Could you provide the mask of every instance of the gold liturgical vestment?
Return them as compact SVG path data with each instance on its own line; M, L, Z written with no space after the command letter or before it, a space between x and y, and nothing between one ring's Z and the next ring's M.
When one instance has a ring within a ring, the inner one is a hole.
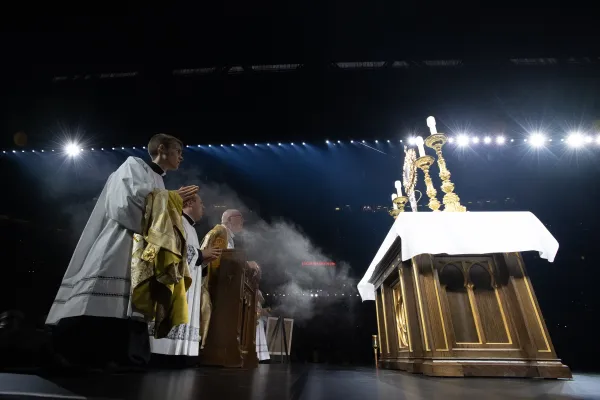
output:
M207 275L203 278L201 296L201 319L200 324L201 336L201 344L200 348L203 349L205 345L210 323L212 311L212 304L210 290L217 284L216 280L218 276L218 269L221 261L220 257L209 263L206 268L208 269ZM201 251L208 248L227 249L228 243L228 235L227 228L223 225L216 225L204 238L201 247Z
M189 322L186 292L191 284L191 278L186 259L186 247L185 236L181 218L183 205L181 197L175 192L160 190L155 190L147 196L142 225L142 235L134 235L131 278L132 292L132 304L134 311L142 313L146 319L155 321L154 337L159 338L166 337L172 327Z

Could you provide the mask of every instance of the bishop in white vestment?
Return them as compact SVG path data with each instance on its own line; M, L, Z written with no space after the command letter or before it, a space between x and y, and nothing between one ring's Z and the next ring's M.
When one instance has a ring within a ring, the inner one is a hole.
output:
M181 141L169 135L159 134L151 138L147 149L153 162L146 162L140 158L130 157L110 176L98 199L74 252L48 316L46 323L53 326L54 349L71 364L101 366L112 363L138 365L147 363L150 355L146 323L132 318L130 299L132 246L134 233L141 233L142 218L146 197L155 189L164 189L163 175L170 170L176 170L183 159ZM188 187L178 190L184 201L190 199L197 191L198 187Z
M193 225L202 218L204 211L204 206L200 196L196 195L193 199L183 205L183 224L186 236L187 246L187 260L192 278L192 284L187 292L189 323L173 327L166 338L158 339L153 337L152 322L149 327L151 353L166 355L195 357L199 355L200 339L200 312L202 281L202 269L203 263L213 261L221 254L221 250L209 248L201 251L197 233Z

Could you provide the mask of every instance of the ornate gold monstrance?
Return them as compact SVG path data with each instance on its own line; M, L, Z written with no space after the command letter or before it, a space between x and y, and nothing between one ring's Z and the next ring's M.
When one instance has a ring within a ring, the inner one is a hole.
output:
M411 206L412 211L417 212L417 201L415 197L415 190L417 174L415 161L417 160L416 153L414 149L408 149L405 145L405 156L403 168L403 184L408 198Z

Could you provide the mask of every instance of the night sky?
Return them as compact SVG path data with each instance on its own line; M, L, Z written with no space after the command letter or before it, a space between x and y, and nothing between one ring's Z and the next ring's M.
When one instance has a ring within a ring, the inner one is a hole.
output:
M385 212L363 212L362 206L389 206L394 180L399 179L403 157L402 146L412 134L427 135L426 116L435 115L439 130L455 136L465 132L479 137L503 135L516 141L503 146L478 144L460 150L451 144L444 150L457 192L470 211L528 210L536 214L561 244L555 263L548 263L534 254L526 254L527 267L558 354L573 369L592 369L592 319L600 306L595 290L598 273L593 262L598 241L597 218L600 145L592 144L576 151L560 141L577 128L596 135L595 121L600 120L600 66L592 26L583 16L558 17L560 12L549 9L499 24L502 14L487 10L474 22L462 13L446 14L439 8L430 23L423 11L408 7L393 16L369 9L380 23L368 25L347 10L334 20L318 17L312 30L299 17L265 24L261 7L255 10L241 9L231 17L207 21L172 17L135 19L139 29L131 27L131 17L114 18L109 22L95 18L29 19L38 29L27 32L13 20L2 35L6 58L0 96L0 150L0 173L5 183L0 211L5 266L0 293L0 309L22 309L32 324L39 324L48 311L87 215L105 180L127 155L145 156L141 148L155 132L173 133L189 145L180 177L167 177L172 189L186 178L205 187L208 217L197 229L202 236L222 210L214 205L243 205L251 210L249 224L282 220L307 236L327 259L350 264L349 279L360 279L393 222ZM370 362L370 335L376 332L374 303L362 303L355 295L336 302L317 300L314 318L301 322L294 334L294 354L297 360L312 360L315 349L321 362ZM331 62L405 61L408 67L343 70ZM249 65L302 63L300 70L275 73L249 72ZM57 153L64 143L76 138L87 150L74 162ZM523 141L534 131L542 131L554 140L536 151ZM216 66L218 71L208 75L178 74L173 71ZM430 66L429 60L461 60L456 66ZM268 278L264 292L275 291L280 283ZM245 73L228 73L227 67L246 66ZM111 73L131 73L123 77L101 77ZM349 140L365 140L374 150Z

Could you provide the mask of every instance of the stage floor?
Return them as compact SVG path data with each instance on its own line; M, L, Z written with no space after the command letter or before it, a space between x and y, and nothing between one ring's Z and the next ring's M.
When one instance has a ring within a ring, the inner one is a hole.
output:
M364 368L350 368L313 365L290 365L273 364L260 366L255 370L229 370L214 368L207 368L180 370L163 370L144 373L112 374L93 374L77 377L44 377L48 380L72 393L79 398L106 399L182 400L189 399L248 400L252 399L303 400L336 399L445 399L530 399L534 398L553 399L600 399L600 375L575 374L572 381L557 380L460 378L433 378L396 371ZM2 388L0 383L0 398L2 398ZM62 398L71 397L63 393Z

